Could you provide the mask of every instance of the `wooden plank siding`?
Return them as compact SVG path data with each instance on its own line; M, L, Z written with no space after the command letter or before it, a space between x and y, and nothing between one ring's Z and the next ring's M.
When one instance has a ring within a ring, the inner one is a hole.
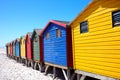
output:
M29 31L26 35L26 56L27 60L32 60L33 58L33 51L32 38L32 33L30 32Z
M12 57L13 54L12 43L11 41L10 46L10 54Z
M66 29L58 25L54 24L51 23L44 33L43 37L44 45L44 61L50 63L59 65L63 66L67 66L67 60L66 56L67 58L66 51ZM56 37L56 30L59 29L61 30L61 36L63 37L57 38ZM49 33L50 34L50 38L48 39L46 39L46 34Z
M15 56L15 41L12 42L12 48L13 46L12 50L13 48L13 56Z
M43 60L43 58L42 54L44 54L39 52L41 52L41 50L40 46L41 48L40 43L41 43L40 38L40 34L42 30L43 29L34 29L32 36L32 43L31 43L33 47L32 48L33 52L32 56L33 54L33 60L36 62L43 62L42 58Z
M21 57L21 58L26 59L26 48L25 37L21 37L20 40L20 45L21 55L20 53Z
M8 43L8 55L10 55L10 43Z
M35 61L40 61L40 50L39 41L39 37L38 35L37 40L36 42L34 37L33 44L33 54L34 56L33 57Z
M92 2L77 18L71 23L72 33L73 54L74 69L81 70L89 72L106 76L120 79L120 26L114 27L113 28L112 21L112 12L118 10L120 10L120 1L116 0L107 0L109 1L103 0L99 0ZM86 21L87 20L88 22L88 32L86 33L81 34L80 31L80 22Z
M73 64L72 60L73 62L72 53L72 46L71 33L71 29L72 28L68 27L68 23L70 22L64 21L54 20L50 20L43 30L41 34L42 36L43 44L42 42L43 48L43 52L44 58L43 58L45 63L48 63L57 67L62 68L64 67L65 69L69 68L73 68ZM59 33L56 31L60 31Z
M73 58L72 55L73 57L72 50L72 41L71 28L68 28L67 26L66 31L66 39L67 51L67 66L73 68Z
M19 39L16 39L15 44L15 55L16 57L20 57L20 43Z
M6 53L8 57L8 44L5 45L6 49Z

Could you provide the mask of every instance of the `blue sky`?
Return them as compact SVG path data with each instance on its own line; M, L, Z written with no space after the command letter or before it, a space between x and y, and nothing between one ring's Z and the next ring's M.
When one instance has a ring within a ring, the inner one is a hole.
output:
M19 38L24 35L28 32L32 32L34 28L42 28L46 25L48 21L52 19L57 20L72 21L87 5L92 0L0 0L0 47L5 45L6 43L11 41L15 39L15 38Z

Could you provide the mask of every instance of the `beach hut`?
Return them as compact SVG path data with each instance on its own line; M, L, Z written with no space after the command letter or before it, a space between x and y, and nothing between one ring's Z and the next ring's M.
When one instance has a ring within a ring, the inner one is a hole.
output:
M10 57L10 43L8 43L8 57Z
M12 46L12 42L10 42L10 57L12 58L13 51Z
M69 75L70 73L70 68L71 70L73 66L72 57L72 45L71 41L72 43L71 36L71 31L70 26L68 29L68 23L70 22L64 21L52 20L48 22L48 23L43 30L41 34L42 35L43 45L43 52L44 58L43 56L44 62L44 63L46 66L46 71L49 66L53 66L53 70L54 76L55 79L56 68L60 68L63 72L64 76L65 76L66 80L69 80L67 79L71 76ZM67 76L65 73L67 69Z
M76 18L72 21L70 25L71 25L72 33L73 59L74 69L77 71L75 71L78 75L80 74L84 75L82 77L88 76L96 78L103 80L113 80L120 79L120 0L92 0L92 1Z
M26 62L26 43L25 36L21 36L20 39L20 50L21 54L20 52L21 59L21 62L25 64Z
M12 41L12 45L13 53L13 59L15 59L15 41L16 40Z
M32 47L32 32L28 32L26 35L26 52L27 62L27 66L31 65L33 68L33 54L32 50L33 52Z
M34 29L32 36L32 40L33 48L33 58L34 64L34 68L35 70L38 65L40 72L41 70L41 69L43 58L42 53L40 53L41 51L40 47L41 49L40 44L40 40L41 42L40 37L40 35L41 29Z
M6 54L8 57L8 43L4 46L6 46Z
M19 63L21 58L20 55L20 40L17 38L15 41L15 58Z

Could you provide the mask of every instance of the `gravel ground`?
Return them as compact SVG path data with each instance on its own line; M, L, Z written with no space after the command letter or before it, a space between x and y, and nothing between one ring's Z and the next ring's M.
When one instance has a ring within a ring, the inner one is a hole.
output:
M39 72L40 71L34 70L30 67L27 67L20 63L18 63L14 60L11 59L6 56L6 53L5 48L1 48L0 51L0 80L53 80L49 75L45 76L44 74Z

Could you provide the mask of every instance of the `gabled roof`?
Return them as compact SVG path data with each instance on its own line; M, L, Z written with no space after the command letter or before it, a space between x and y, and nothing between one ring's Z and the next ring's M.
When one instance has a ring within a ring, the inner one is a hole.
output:
M20 41L20 39L18 37L15 41L15 43Z
M68 25L70 25L81 15L93 4L93 2L99 1L97 0L91 0L91 1L85 9L79 13L77 17Z
M12 43L13 45L15 42L15 40L13 40Z
M52 20L54 21L66 24L67 25L71 22L68 21L64 21L56 20Z
M6 43L6 47L7 46L11 43Z
M12 45L12 42L10 42L10 45Z
M31 39L32 35L32 32L29 32L25 35L27 36L28 35Z
M21 41L21 39L25 39L25 36L21 36L20 39Z
M5 46L8 46L8 43L6 43Z
M40 35L40 31L41 33L42 29L34 29L34 31L38 34L36 35Z
M32 39L35 33L40 36L42 29L34 29L32 36Z
M67 28L67 25L69 25L69 21L65 21L55 20L50 20L47 24L42 31L40 35L42 35L49 25L49 24L54 23L52 24L56 24L62 27Z

